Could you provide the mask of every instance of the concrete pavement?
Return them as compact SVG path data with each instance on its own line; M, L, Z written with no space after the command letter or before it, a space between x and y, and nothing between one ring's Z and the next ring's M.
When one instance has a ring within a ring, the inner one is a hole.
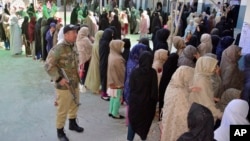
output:
M35 61L31 58L25 57L24 53L19 56L11 56L9 51L4 50L4 48L0 47L0 108L1 106L0 115L0 141L56 141L57 137L55 125L55 120L56 108L54 105L55 93L53 83L51 83L49 77L44 70L43 63L39 61ZM84 133L78 133L68 130L68 120L65 127L65 131L70 140L71 141L126 141L127 128L125 125L125 120L119 120L108 117L108 109L109 103L101 99L99 95L95 95L89 92L81 92L80 97L80 101L82 104L79 109L78 116L79 124L85 128ZM155 132L158 128L156 119L151 127L156 130L150 131L148 141L157 141L159 133ZM133 46L137 41L139 35L129 35L128 38L130 38ZM125 106L122 106L120 110L121 115L125 115ZM139 140L139 136L136 136L135 140Z

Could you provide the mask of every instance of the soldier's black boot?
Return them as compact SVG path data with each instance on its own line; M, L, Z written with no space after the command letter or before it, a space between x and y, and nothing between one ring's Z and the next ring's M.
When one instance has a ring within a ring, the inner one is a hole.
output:
M69 119L69 130L73 130L77 132L83 132L84 129L81 127L80 128L76 122L76 119Z
M57 134L59 141L69 141L69 140L64 132L64 128L60 128L62 129L57 129Z

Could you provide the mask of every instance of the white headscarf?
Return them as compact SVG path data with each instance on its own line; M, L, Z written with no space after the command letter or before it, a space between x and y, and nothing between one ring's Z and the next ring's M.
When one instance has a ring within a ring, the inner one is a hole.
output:
M227 105L224 111L220 127L214 131L214 139L216 139L218 141L229 141L230 135L230 125L236 125L234 124L244 125L248 125L250 124L248 120L247 119L247 115L249 110L249 106L247 102L243 100L239 99L234 99Z

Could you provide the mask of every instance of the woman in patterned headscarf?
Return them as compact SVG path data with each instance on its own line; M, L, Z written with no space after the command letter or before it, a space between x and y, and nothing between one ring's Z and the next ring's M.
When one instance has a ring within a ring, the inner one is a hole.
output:
M178 66L182 66L183 65L191 67L193 67L194 69L195 65L194 59L198 59L200 56L199 52L198 52L197 48L193 47L195 46L189 45L183 50L183 51L178 60Z
M222 55L221 64L220 62L221 74L222 82L223 86L223 90L225 90L229 88L235 88L241 90L242 90L243 86L243 81L244 77L243 76L243 72L240 71L238 67L238 60L240 59L241 55L241 48L236 45L232 45L223 51Z
M206 34L202 34L200 41L201 42L199 46L197 47L201 56L205 55L207 53L212 53L213 46L212 44L211 35L209 34L204 33Z
M222 114L220 110L215 107L214 96L214 92L211 80L213 75L214 75L216 70L218 61L212 57L204 56L198 59L196 63L195 72L193 80L193 84L191 87L191 92L189 96L189 102L191 103L195 102L205 106L210 109L214 117L214 119L215 121L220 118L221 118Z
M189 87L191 84L194 73L194 68L193 68L186 66L180 66L173 75L171 80L166 90L165 94L163 111L162 122L162 130L161 141L173 141L175 140L188 129L187 124L187 120L185 117L187 116L190 106L189 102L187 98L189 94Z

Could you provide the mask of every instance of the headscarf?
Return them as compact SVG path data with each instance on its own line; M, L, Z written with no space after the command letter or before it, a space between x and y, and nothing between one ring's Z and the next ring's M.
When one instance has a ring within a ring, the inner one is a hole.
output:
M78 33L77 37L76 42L77 49L79 53L79 63L80 65L83 64L88 61L91 57L93 44L92 43L88 37L89 33L89 31L88 27L81 27L81 28Z
M210 110L204 106L200 104L196 103L193 103L191 106L190 111L189 109L187 120L188 118L188 125L189 131L181 135L177 141L213 141L214 134L213 131L214 125L213 116Z
M230 89L225 90L222 95L220 100L217 104L216 107L218 107L223 113L225 108L231 100L240 98L241 91L237 89L233 88L228 88Z
M155 72L159 72L158 68L159 70L159 68L161 69L160 73L161 72L164 64L168 57L168 51L163 49L160 49L156 51L154 55L154 59L152 67L157 71Z
M232 45L223 51L221 60L220 64L221 72L221 76L223 84L223 89L225 90L229 88L233 88L240 89L241 91L242 87L243 77L243 73L239 70L238 65L238 60L240 59L241 55L239 54L241 50L242 49L235 45Z
M197 48L193 47L195 46L189 45L188 46L187 45L185 49L184 47L184 49L178 60L178 66L185 65L191 67L193 67L194 69L195 65L194 61L193 61L195 57L193 56L198 53L198 52Z
M248 125L250 124L248 120L246 118L249 110L249 106L247 102L244 100L238 99L234 99L226 106L221 122L220 127L215 130L214 133L214 139L218 140L219 141L229 141L230 139L230 125Z
M205 33L203 34L202 35L200 41L201 41L200 45L198 47L199 52L201 56L202 56L207 53L212 53L213 45L212 47L212 42L210 34Z
M124 46L124 42L121 40L112 40L110 43L110 53L108 59L108 74L107 72L108 77L107 82L108 86L112 84L118 88L120 88L124 86L125 67L125 62L121 54L122 53L122 49Z
M121 40L124 42L124 50L122 54L122 55L126 62L128 59L131 46L131 42L129 38L125 38Z
M147 46L147 51L151 51L150 52L152 51L150 47L149 39L144 37L140 39L139 42L139 43L143 44Z
M185 47L185 43L183 38L179 36L175 36L174 38L173 36L173 44L174 46L177 50L177 54L180 55L181 55L182 52Z

